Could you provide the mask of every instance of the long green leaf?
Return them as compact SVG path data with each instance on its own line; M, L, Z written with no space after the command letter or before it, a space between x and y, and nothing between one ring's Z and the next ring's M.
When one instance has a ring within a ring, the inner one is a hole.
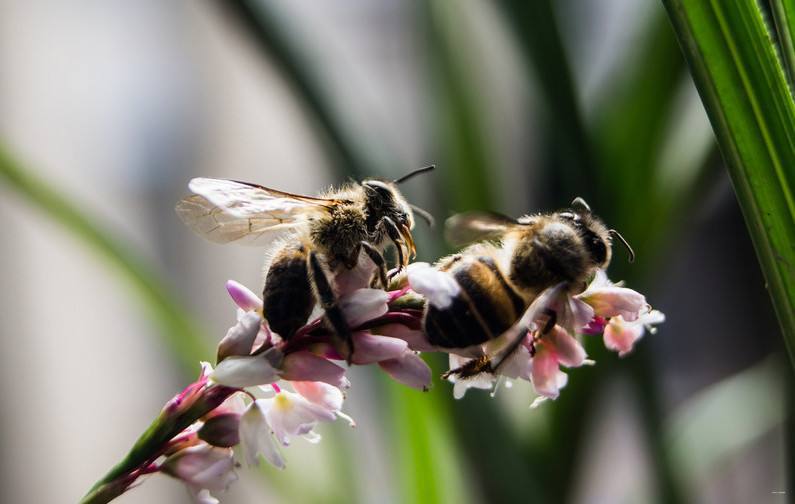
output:
M756 250L793 364L795 364L795 196L795 107L780 63L758 5L755 0L739 0L728 2L718 0L702 1L664 0L716 135Z
M196 375L199 360L206 360L214 354L209 347L202 331L198 328L185 310L176 302L175 298L159 280L153 269L134 253L134 249L79 209L76 205L16 162L4 149L0 146L0 180L34 207L62 225L73 236L80 240L115 268L147 308L163 339L170 348L175 359L180 364L187 376Z
M780 50L788 74L791 91L795 91L795 58L795 3L791 0L772 0L773 15L778 35Z

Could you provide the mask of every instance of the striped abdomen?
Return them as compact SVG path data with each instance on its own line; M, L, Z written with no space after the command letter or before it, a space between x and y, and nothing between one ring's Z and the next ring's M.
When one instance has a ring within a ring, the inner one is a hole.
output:
M448 348L462 348L488 341L501 335L521 316L525 308L525 302L513 289L490 257L461 257L446 264L441 269L451 274L462 289L447 308L441 309L429 305L425 314L424 324L427 337L433 345Z

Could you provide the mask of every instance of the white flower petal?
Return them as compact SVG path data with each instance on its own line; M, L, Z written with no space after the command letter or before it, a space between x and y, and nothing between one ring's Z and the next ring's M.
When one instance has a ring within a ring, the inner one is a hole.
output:
M344 315L347 322L350 327L354 328L368 321L376 318L384 314L388 311L387 303L389 298L388 294L383 290L366 288L356 290L340 299L338 304Z
M216 368L210 376L211 380L221 385L232 387L240 388L277 382L280 377L280 371L274 368L265 353L253 356L235 356L229 357L220 362Z
M437 270L427 263L418 262L409 265L407 268L407 275L409 284L414 291L426 298L429 303L436 308L443 309L449 307L453 300L460 292L460 286L451 275Z

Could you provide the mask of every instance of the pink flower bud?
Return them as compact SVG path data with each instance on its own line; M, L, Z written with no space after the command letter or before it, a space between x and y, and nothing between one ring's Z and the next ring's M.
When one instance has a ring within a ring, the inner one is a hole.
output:
M394 379L403 384L413 388L425 391L429 389L431 382L431 370L427 365L415 352L407 350L399 357L378 362L379 366Z
M371 329L379 334L394 338L398 338L404 340L412 350L419 351L433 351L437 349L427 341L427 337L423 331L418 329L412 329L401 323L391 323Z
M229 280L226 284L227 290L232 299L238 307L245 311L260 311L262 308L262 302L260 298L245 286L233 280Z
M239 443L238 429L239 425L240 415L232 413L225 413L214 416L206 421L201 427L198 432L198 437L209 444L218 447L233 447Z
M238 478L234 471L234 460L232 450L228 448L218 448L203 443L182 450L167 458L161 468L162 472L179 479L192 486L213 491L224 490Z
M408 348L408 344L403 340L386 336L374 335L366 331L360 331L353 334L354 352L352 358L353 363L361 365L369 364L389 359L401 357Z
M281 377L286 380L307 381L319 381L324 382L339 388L346 388L348 384L347 380L344 375L346 370L324 358L307 351L298 351L287 355L284 360Z

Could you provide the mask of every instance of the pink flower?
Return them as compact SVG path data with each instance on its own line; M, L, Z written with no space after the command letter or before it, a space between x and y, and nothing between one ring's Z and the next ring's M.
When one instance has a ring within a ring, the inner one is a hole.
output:
M587 289L575 297L591 306L595 315L607 318L620 315L626 320L634 320L646 304L645 296L633 290L611 283L604 270L597 270L595 277Z
M290 383L297 393L316 405L329 411L337 416L346 420L352 428L355 426L355 421L349 416L341 411L344 397L342 392L338 388L322 382L302 381L295 381Z
M349 383L345 375L345 369L333 363L326 359L308 351L298 351L287 355L284 360L282 367L282 378L287 380L296 381L321 381L342 389L349 387Z
M536 343L536 353L533 358L531 375L533 384L537 393L551 399L558 398L559 390L564 387L567 381L566 375L559 368L560 364L567 367L578 367L585 363L586 354L580 343L560 326L555 326L550 332L542 337L540 341Z
M429 389L431 381L431 370L421 357L412 351L407 349L398 357L378 362L379 366L389 375L398 382L413 388L425 391Z
M620 315L611 318L609 322L605 328L603 337L605 346L610 349L618 352L622 357L632 350L635 342L642 337L646 329L653 333L656 330L651 326L664 322L665 318L664 314L656 310L651 310L642 312L635 320L627 321Z
M221 448L202 443L181 450L167 458L161 466L161 471L181 480L194 489L206 489L212 491L224 490L238 478L234 471L235 465L232 450L228 448Z
M352 358L354 364L364 365L399 357L408 349L408 345L406 341L396 338L371 334L369 331L359 331L353 334L354 352Z

